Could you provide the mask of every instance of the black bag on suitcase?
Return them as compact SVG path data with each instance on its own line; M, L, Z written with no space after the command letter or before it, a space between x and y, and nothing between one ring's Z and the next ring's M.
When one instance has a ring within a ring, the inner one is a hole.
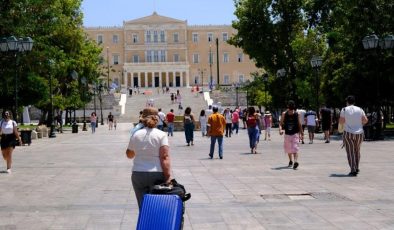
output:
M150 194L154 194L171 195L178 195L181 199L184 202L190 199L191 198L191 194L186 192L186 191L185 187L181 184L180 184L174 179L172 179L170 183L171 184L160 183L160 182L150 188Z

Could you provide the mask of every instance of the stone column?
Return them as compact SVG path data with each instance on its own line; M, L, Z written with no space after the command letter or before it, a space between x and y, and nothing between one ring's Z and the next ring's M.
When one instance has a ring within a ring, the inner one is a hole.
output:
M173 75L173 87L177 86L176 85L176 73L174 70Z
M136 73L138 74L138 83L137 83L140 88L141 86L141 72ZM134 87L134 86L133 85L133 87Z
M168 88L169 84L169 73L167 70L166 75L166 85Z
M148 86L148 72L145 72L144 79L145 77L145 86L143 87L147 88Z
M189 72L187 71L185 72L186 78L186 87L189 87L190 85Z

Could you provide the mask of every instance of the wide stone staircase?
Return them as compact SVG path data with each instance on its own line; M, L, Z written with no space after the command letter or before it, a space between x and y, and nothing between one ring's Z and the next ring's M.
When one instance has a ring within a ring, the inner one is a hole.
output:
M183 115L185 107L191 107L193 115L199 115L201 110L207 108L207 104L204 100L202 93L192 92L192 88L170 88L170 92L163 94L162 90L154 89L141 89L139 94L134 94L131 96L127 96L127 99L125 107L125 114L120 116L117 121L123 123L138 122L139 112L145 108L148 100L153 99L154 107L161 108L164 113L168 113L173 108L175 115ZM179 104L175 102L173 104L171 101L171 93L176 94L178 89L181 95L181 102L183 109L179 109Z

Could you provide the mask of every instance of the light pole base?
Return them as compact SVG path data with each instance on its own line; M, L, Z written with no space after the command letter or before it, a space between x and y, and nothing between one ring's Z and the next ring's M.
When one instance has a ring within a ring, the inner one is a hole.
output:
M82 131L87 131L87 127L86 122L86 121L83 122L83 126Z
M51 125L50 130L50 132L48 136L50 138L56 138L56 135L54 131L54 127L55 126Z

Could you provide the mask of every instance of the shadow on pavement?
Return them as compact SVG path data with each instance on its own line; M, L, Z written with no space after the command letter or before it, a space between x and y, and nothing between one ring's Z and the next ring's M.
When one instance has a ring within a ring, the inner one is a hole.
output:
M282 166L278 167L272 168L272 170L277 170L290 169L294 169L291 167L285 166Z
M331 174L330 177L353 177L355 176L351 176L347 174Z

